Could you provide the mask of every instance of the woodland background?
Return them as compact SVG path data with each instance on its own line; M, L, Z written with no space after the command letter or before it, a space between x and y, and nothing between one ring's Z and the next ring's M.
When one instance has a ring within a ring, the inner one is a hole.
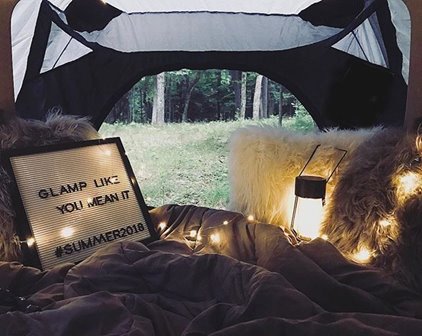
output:
M161 73L155 76L144 77L129 90L115 106L105 121L109 123L119 122L126 123L131 122L161 124L167 122L223 121L250 118L256 120L269 117L273 115L292 117L300 103L288 90L281 85L259 74L252 72L244 72L237 70L193 70L183 69L178 71Z
M280 85L256 73L224 70L182 70L144 78L134 85L115 106L100 129L101 135L105 137L120 136L147 204L153 206L173 203L180 204L193 204L215 208L225 209L229 199L228 160L228 143L231 133L237 129L248 125L261 124L287 128L303 132L312 130L316 127L311 117L295 97Z

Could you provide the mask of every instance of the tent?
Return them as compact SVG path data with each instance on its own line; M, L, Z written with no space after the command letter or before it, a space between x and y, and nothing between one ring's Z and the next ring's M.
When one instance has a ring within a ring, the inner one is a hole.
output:
M263 0L255 1L233 0L158 0L154 1L92 0L21 0L14 9L12 23L13 80L17 115L24 118L44 119L46 112L59 106L64 113L90 116L95 126L99 127L117 100L135 83L144 76L184 68L198 69L221 68L258 72L284 85L302 102L320 128L337 126L343 128L369 127L377 124L400 126L404 122L409 67L410 23L409 14L403 0Z

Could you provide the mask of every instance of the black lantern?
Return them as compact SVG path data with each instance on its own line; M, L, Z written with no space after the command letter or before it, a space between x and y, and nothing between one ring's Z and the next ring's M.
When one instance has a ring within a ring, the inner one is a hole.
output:
M336 150L342 151L343 154L329 176L327 177L311 175L302 175L311 161L320 145L317 145L300 173L295 180L295 199L291 223L291 230L297 234L300 238L309 239L313 239L320 236L320 229L323 213L323 207L325 204L326 186L331 177L347 153L346 150L336 148Z

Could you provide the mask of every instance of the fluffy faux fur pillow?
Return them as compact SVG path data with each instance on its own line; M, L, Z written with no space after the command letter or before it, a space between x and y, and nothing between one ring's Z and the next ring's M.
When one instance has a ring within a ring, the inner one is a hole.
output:
M339 152L334 148L348 149L348 154L339 168L338 173L333 176L327 187L327 202L329 202L330 194L340 175L346 162L352 153L360 143L369 137L381 131L380 127L366 130L352 131L337 130L333 129L326 132L317 132L307 133L295 132L280 128L268 126L250 126L238 130L233 133L229 142L230 151L229 158L230 199L229 208L247 215L251 214L259 221L285 226L289 226L293 208L294 196L294 181L317 144L322 144L309 173L324 176L328 176L330 170L339 158Z
M370 262L390 272L403 283L422 293L422 137L405 133L405 131L396 129L385 129L364 141L352 154L342 177L338 182L328 206L322 230L336 247L346 255L351 256L358 251L368 251L371 257Z
M53 114L48 117L46 122L30 120L16 119L6 125L0 125L0 149L18 148L68 142L72 142L99 138L99 134L91 125L86 118L80 118ZM9 191L10 183L10 178L4 169L0 167L0 260L6 261L19 260L20 256L20 245L16 235L14 220L15 216Z

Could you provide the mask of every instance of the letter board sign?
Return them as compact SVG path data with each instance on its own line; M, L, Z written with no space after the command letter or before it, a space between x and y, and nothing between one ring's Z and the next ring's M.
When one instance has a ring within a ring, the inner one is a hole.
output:
M4 153L5 166L13 177L16 185L14 198L16 205L18 235L22 241L25 263L44 269L48 269L60 263L81 261L106 244L116 241L128 240L148 242L158 238L152 226L147 208L136 180L119 138L105 139L21 149L9 150Z

